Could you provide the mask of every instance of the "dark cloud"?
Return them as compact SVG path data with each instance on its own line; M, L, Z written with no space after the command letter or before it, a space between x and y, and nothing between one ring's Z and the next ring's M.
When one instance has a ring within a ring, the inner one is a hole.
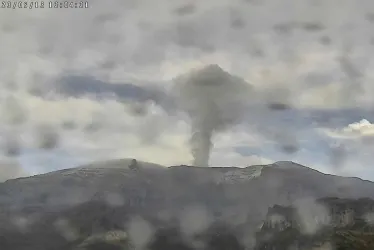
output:
M257 6L259 6L263 4L264 4L265 1L261 0L242 0L243 2L249 4Z
M324 35L320 37L319 42L323 45L327 46L331 44L332 43L332 39L327 35Z
M304 84L306 88L314 87L324 85L332 84L334 80L334 76L325 72L311 72L305 76L303 80Z
M119 15L112 13L105 13L97 15L94 19L95 24L102 24L106 22L115 20L120 17L119 16Z
M268 107L270 110L279 111L286 110L291 108L290 105L283 103L277 102L273 102L275 103L270 103L269 102Z
M290 35L294 30L297 27L295 23L293 22L288 22L284 23L278 23L273 26L274 31L281 35Z
M19 99L14 96L10 96L5 99L4 108L8 117L8 122L13 125L20 125L26 122L28 118L28 116L24 107L20 101Z
M303 29L308 32L317 32L321 31L325 29L325 26L322 24L318 22L304 22L306 23L301 23L300 25L302 28Z
M17 136L13 136L9 135L7 137L6 135L5 141L3 147L4 153L6 156L15 157L21 154L21 150L22 146L20 140Z
M235 148L234 146L234 151L242 156L246 157L249 156L255 155L261 153L259 149L257 147L241 146L236 146Z
M155 40L162 44L163 49L168 45L180 47L181 52L185 52L186 49L197 49L196 53L210 53L220 49L226 50L229 47L235 46L235 48L245 47L247 43L242 41L249 40L251 32L247 33L247 22L246 15L240 8L234 7L223 7L216 6L200 13L194 13L192 18L182 18L169 23L169 25L155 32Z
M336 168L343 168L346 161L347 161L348 155L348 150L344 144L335 144L337 145L332 145L330 148L330 165Z
M138 102L134 102L132 103L128 103L127 110L128 111L133 115L136 116L144 116L148 114L148 106L144 103Z
M181 16L187 15L191 14L195 12L197 8L195 4L191 3L187 3L187 4L181 6L175 9L174 8L174 13Z
M166 110L172 112L173 108L172 101L165 90L149 83L145 86L140 86L130 83L111 83L96 79L92 76L78 75L68 75L60 78L52 85L35 86L30 91L31 94L38 96L42 96L46 97L51 91L67 97L75 97L77 98L85 96L91 96L99 100L108 99L116 99L128 104L140 105L148 101L152 101Z
M338 58L342 71L348 76L350 80L354 80L362 77L363 75L361 72L353 62L348 53L350 52L348 51L342 55Z
M374 12L369 12L371 13L367 13L365 16L366 20L370 22L374 23Z
M77 128L77 124L73 121L64 121L63 123L62 121L61 127L65 130L72 130L76 128Z
M284 22L278 23L273 26L273 30L279 34L282 35L291 35L296 29L300 30L300 29L305 31L308 32L319 32L325 29L325 27L322 23L316 22L298 22L292 21L290 22Z
M52 126L48 125L42 125L37 128L36 133L36 138L39 148L47 150L55 149L58 145L60 140L60 136L57 130L57 129Z
M191 136L190 140L191 148L191 152L194 158L194 166L209 166L209 159L213 143L212 139L214 134L221 132L239 123L245 115L246 111L245 107L252 90L252 86L239 77L232 75L225 71L216 64L212 64L200 69L193 70L187 74L180 76L175 79L174 95L176 98L181 109L185 111L191 119Z
M295 144L289 144L283 143L285 144L281 145L281 150L286 153L289 154L293 154L295 153L299 150L299 146Z
M92 116L91 121L84 127L84 131L89 133L93 133L98 131L104 127L105 125L105 117L103 114L99 113L94 113Z
M245 27L246 26L246 22L245 17L244 19L241 12L237 10L232 10L230 13L230 26L235 29L241 29Z
M84 131L89 133L93 133L99 131L102 127L103 125L99 123L96 122L92 122L88 124L84 127Z
M105 98L114 95L119 98L139 100L146 100L151 98L153 93L144 89L141 87L128 83L115 84L102 81L89 76L80 76L76 75L74 76L67 76L63 77L57 82L56 87L57 92L69 96L80 97L86 95L94 95L99 98Z

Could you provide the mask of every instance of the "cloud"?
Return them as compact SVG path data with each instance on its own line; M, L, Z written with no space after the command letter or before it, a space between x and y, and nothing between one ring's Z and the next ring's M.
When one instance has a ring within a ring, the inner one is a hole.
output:
M5 157L11 157L18 156L22 151L22 141L19 135L17 135L17 132L13 130L10 130L3 132L2 135L1 145L3 154Z
M364 119L360 121L355 123L350 124L345 128L343 130L344 133L358 134L364 136L370 136L374 134L374 124L370 123L368 120Z
M152 237L154 234L155 229L151 226L152 225L142 218L138 217L131 218L131 219L129 223L128 230L129 236L131 240L135 247L141 249L145 247L149 244L152 239Z
M43 90L49 92L54 89L56 93L70 97L78 97L91 96L102 99L116 98L123 101L134 102L143 102L152 101L161 105L168 97L163 89L157 89L157 86L152 86L151 84L144 86L138 86L132 83L109 83L89 76L71 75L67 75L59 79L54 86L49 87L49 91L46 86Z
M371 153L373 149L372 125L367 119L363 119L358 122L352 122L346 125L340 126L337 128L326 128L320 129L322 135L324 135L329 142L328 153L331 166L335 168L336 173L343 175L352 175L354 172L359 173L360 171L362 177L366 174L372 175L373 170L370 166L372 159Z
M187 15L191 14L196 11L196 5L193 3L188 3L186 4L185 4L179 7L178 7L173 11L178 15Z
M0 164L0 182L3 182L9 179L15 179L13 178L23 177L28 175L27 171L24 171L20 165L17 162L13 161L6 160L2 160Z
M37 132L35 133L37 136L37 142L40 148L48 150L52 149L58 146L59 140L59 136L58 131L54 128L53 127L44 125L45 126L42 126L38 127Z
M78 239L79 237L79 233L76 228L74 228L68 220L60 218L54 222L54 226L57 232L68 241L74 241Z
M346 125L363 120L372 121L373 93L373 47L370 34L372 23L367 10L374 8L372 1L355 2L350 0L338 8L329 1L313 4L309 1L301 1L296 5L290 0L279 6L273 1L189 1L123 1L111 0L107 3L92 0L89 11L81 10L64 11L49 9L19 10L15 12L3 12L0 16L0 101L2 105L0 120L2 139L3 153L39 172L106 158L132 157L164 164L188 164L192 159L188 148L189 132L189 118L177 112L176 102L170 95L174 77L209 64L217 64L231 74L239 76L251 85L256 93L243 118L242 128L233 127L212 139L215 144L211 160L212 165L247 165L252 162L264 162L289 159L327 170L332 163L330 156L335 154L332 145L342 145L345 151L344 166L353 169L354 164L364 166L372 160L368 153L371 149L371 125L363 123L357 129ZM40 139L47 137L38 133L39 126L51 127L53 145L48 152L39 148ZM370 172L355 166L352 174L359 175ZM249 147L248 153L236 152L238 147Z
M188 74L175 79L175 97L181 109L187 113L191 120L191 152L194 158L194 166L209 166L209 159L211 150L214 144L212 140L214 134L230 128L239 123L245 112L245 104L250 96L251 90L250 85L238 77L233 76L223 70L217 64L212 64L198 70L195 70Z
M195 206L190 206L184 209L179 216L181 231L188 237L192 237L197 234L201 233L207 229L210 225L212 222L212 217L211 215L205 207L198 205L193 205Z
M101 100L87 97L72 97L66 98L58 97L49 99L24 93L17 96L24 100L25 111L29 116L25 123L16 127L11 124L2 123L4 131L3 152L14 157L22 159L22 164L26 163L35 173L56 169L56 166L63 167L70 167L98 160L105 160L115 158L134 158L168 165L185 163L190 161L187 145L187 126L183 121L172 117L160 106L152 102L144 103L148 112L142 116L137 116L128 111L131 104L124 103L118 100L108 99ZM48 149L51 157L41 150Z
M330 136L335 138L348 139L359 139L365 137L372 137L374 134L374 124L365 119L363 119L358 122L353 122L342 128L332 129L327 129L323 130L326 134Z
M317 203L311 198L304 198L306 199L297 200L294 204L301 222L301 229L303 234L309 235L314 234L325 225L328 225L331 219L329 212L326 207L322 205Z

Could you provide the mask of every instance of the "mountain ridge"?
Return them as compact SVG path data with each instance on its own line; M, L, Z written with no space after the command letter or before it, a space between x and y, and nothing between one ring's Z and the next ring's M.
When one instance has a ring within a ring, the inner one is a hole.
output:
M260 164L250 165L243 167L229 166L231 167L217 167L213 166L207 167L203 167L188 165L176 165L166 166L155 163L146 162L137 160L132 158L126 158L122 159L116 159L112 160L102 161L91 163L86 164L75 167L66 168L52 171L40 174L19 177L7 180L3 182L3 183L15 180L23 180L29 178L46 176L52 174L63 173L86 170L92 170L120 169L124 170L128 168L132 160L136 160L138 164L142 168L146 167L146 169L155 169L159 168L164 170L172 168L181 168L185 167L199 169L205 169L222 170L233 169L238 170L256 168L266 168L288 170L299 170L303 169L317 172L324 175L331 176L337 176L343 178L351 178L360 180L366 182L374 183L373 181L360 178L361 177L347 176L340 176L336 174L332 174L326 173L320 171L297 163L292 161L277 161L273 163L267 164Z
M374 199L374 183L353 178L328 175L292 162L281 162L284 166L280 168L275 164L250 166L245 168L231 167L214 167L210 168L186 166L179 166L148 168L141 162L125 160L126 164L120 165L121 161L102 163L57 171L35 176L7 181L0 184L0 235L14 234L20 227L20 222L32 225L48 221L52 222L37 227L40 234L51 230L48 225L55 220L66 219L79 223L74 227L83 228L86 236L90 233L89 228L95 227L100 231L104 231L122 229L127 220L124 215L140 217L159 223L199 223L206 220L218 221L231 225L239 237L245 237L249 245L253 244L255 231L265 218L269 207L275 204L287 206L305 198L316 199L325 197L356 198L366 197ZM26 241L33 241L33 231L26 227L24 235Z

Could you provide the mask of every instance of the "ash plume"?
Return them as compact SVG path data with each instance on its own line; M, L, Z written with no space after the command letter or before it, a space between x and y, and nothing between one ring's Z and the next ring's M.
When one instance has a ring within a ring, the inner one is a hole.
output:
M209 165L209 158L213 143L212 139L215 133L223 131L238 123L244 114L247 101L250 97L251 86L241 78L231 75L223 70L217 65L213 64L200 69L195 70L185 75L179 77L175 79L175 85L173 90L178 104L181 109L187 113L191 121L191 135L190 140L191 152L194 159L193 165L205 167Z

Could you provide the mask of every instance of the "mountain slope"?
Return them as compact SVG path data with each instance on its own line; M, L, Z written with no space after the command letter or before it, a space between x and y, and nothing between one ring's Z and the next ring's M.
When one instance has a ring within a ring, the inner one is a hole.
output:
M58 171L42 175L6 181L0 184L0 235L11 235L22 229L27 244L38 238L35 234L49 234L53 233L49 227L62 218L73 222L75 228L79 228L85 236L97 232L122 229L135 216L139 216L156 225L165 224L178 224L187 222L193 225L202 221L220 221L232 225L237 235L249 245L253 244L254 233L266 215L268 207L278 204L289 205L298 200L308 198L314 199L329 196L344 198L374 197L374 183L356 178L349 178L327 175L292 162L282 162L260 166L252 166L245 168L203 168L184 166L165 167L139 162L133 166L129 160L111 162ZM48 237L40 240L48 240ZM46 241L43 246L47 246Z
M257 234L256 250L264 250L268 249L279 250L289 249L308 250L321 250L325 249L344 250L365 250L374 249L374 224L372 219L374 212L374 200L370 199L341 199L331 197L310 201L301 208L297 203L292 206L285 207L277 205L269 209L263 225Z

